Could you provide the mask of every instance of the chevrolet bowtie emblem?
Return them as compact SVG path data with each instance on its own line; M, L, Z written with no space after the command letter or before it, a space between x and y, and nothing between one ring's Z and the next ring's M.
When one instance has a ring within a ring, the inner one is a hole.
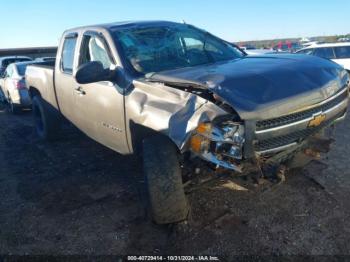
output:
M317 127L321 125L325 120L326 119L326 115L322 113L319 114L314 116L314 118L308 123L308 127Z

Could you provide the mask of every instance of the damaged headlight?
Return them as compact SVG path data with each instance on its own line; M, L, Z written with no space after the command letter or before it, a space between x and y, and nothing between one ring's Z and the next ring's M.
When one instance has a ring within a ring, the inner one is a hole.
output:
M232 158L235 159L242 159L243 151L243 145L245 141L244 134L244 126L240 123L235 122L231 121L224 121L216 124L208 123L200 123L191 138L190 145L192 151L200 155L210 153L214 155L219 160L224 160Z
M243 145L245 141L244 135L244 127L242 124L230 121L227 121L222 123L214 129L213 136L216 143L215 153L221 155L238 159L242 159L243 151Z

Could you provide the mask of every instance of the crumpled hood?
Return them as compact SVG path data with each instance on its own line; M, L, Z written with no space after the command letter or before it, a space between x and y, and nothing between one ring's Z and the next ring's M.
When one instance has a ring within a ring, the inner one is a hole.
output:
M156 74L160 76L174 77L185 80L199 82L207 86L235 109L242 119L255 119L255 120L272 118L283 115L310 105L323 101L335 93L344 86L348 76L345 76L341 67L332 61L312 56L291 54L289 55L278 55L252 56L248 56L240 59L209 65L166 71Z

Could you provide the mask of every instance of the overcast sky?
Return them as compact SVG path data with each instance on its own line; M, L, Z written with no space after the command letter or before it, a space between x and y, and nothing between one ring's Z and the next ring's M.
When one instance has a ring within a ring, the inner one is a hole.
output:
M1 26L0 48L40 46L53 46L57 45L61 34L64 30L72 27L117 21L136 20L167 20L180 22L184 20L188 23L198 26L229 41L258 40L276 38L313 36L350 33L350 0L296 0L288 1L256 0L241 1L229 0L112 0L16 0L12 1L6 0L1 3L0 22Z

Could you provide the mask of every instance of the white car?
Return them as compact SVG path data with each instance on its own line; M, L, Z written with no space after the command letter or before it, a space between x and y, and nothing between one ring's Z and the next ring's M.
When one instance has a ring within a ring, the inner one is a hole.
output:
M333 43L319 44L315 44L306 48L304 48L296 52L296 53L300 54L304 54L313 55L329 59L343 66L346 70L350 72L350 42L345 42L347 43Z
M33 61L23 62L13 63L7 66L6 70L0 78L0 102L7 102L10 113L15 113L19 112L23 108L29 108L31 105L31 101L28 90L26 86L25 79L25 73L27 66L33 64Z

